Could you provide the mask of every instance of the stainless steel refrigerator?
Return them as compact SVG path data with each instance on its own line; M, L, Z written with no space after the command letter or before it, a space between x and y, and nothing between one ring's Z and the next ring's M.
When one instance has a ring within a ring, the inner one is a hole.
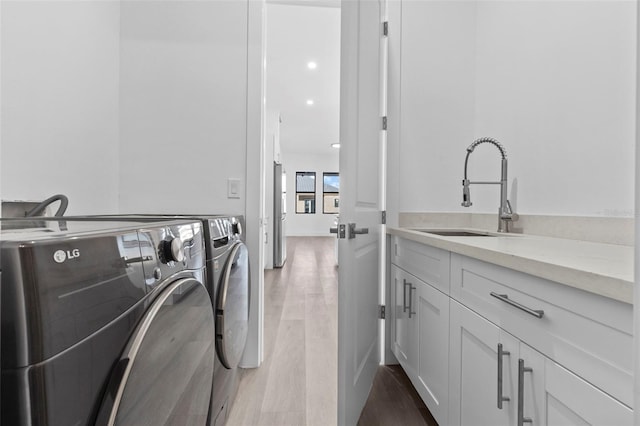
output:
M273 231L274 261L274 267L282 267L286 260L286 238L285 234L286 214L286 174L281 163L274 163L274 208L273 221L274 227Z

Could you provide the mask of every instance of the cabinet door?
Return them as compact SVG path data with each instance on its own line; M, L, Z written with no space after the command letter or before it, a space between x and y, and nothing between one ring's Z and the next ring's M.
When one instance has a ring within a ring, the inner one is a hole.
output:
M450 389L449 425L468 425L489 426L514 425L516 421L514 408L517 397L514 386L515 381L511 374L513 361L518 355L518 341L506 333L502 333L498 327L451 299L450 306L450 340ZM498 344L502 344L503 351L510 353L502 355L502 386L498 385ZM498 391L501 386L503 397L510 399L502 401L502 407L498 408Z
M523 416L531 418L531 425L565 426L576 425L633 426L633 413L631 409L533 349L521 342L520 347L520 356L523 360L526 367L532 370L525 373L523 387L524 395Z
M391 267L391 277L393 289L393 334L392 332L393 343L392 347L395 355L409 377L414 376L417 356L417 339L415 336L415 321L416 316L415 311L412 311L410 305L414 305L411 299L415 294L416 290L414 278L393 264Z
M434 417L440 425L448 425L448 393L449 383L448 379L449 365L449 310L450 298L430 285L418 280L416 284L417 290L413 308L417 313L417 325L416 329L418 342L417 376L414 384L418 392Z

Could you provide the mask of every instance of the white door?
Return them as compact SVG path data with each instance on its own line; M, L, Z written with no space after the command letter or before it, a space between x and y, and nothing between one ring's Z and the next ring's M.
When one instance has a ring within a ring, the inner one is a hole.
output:
M386 132L382 131L382 117L385 113L386 89L386 41L382 33L382 24L387 0L348 0L342 2L341 45L340 159L341 187L340 225L346 225L346 238L339 240L338 380L338 424L343 425L355 425L370 391L375 373L380 361L378 307L382 259L382 240L381 211L384 205L382 180L384 176L383 161ZM368 230L367 234L349 232L349 224L353 224L357 230Z

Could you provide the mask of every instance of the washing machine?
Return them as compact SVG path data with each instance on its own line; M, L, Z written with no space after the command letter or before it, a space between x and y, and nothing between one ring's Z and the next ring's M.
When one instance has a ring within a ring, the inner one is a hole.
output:
M216 356L214 366L214 383L211 407L211 424L215 426L225 425L228 413L237 392L239 380L239 372L238 367L245 347L248 331L250 292L249 258L243 235L243 217L222 217L209 220L207 242L210 246L207 261L207 270L211 272L210 283L212 290L216 327Z
M202 214L194 215L143 214L122 214L79 217L68 217L67 220L96 220L103 221L124 220L144 222L173 219L190 220L199 220L202 224L205 243L206 275L206 285L210 298L216 325L215 342L214 373L209 424L219 426L225 424L229 411L237 392L239 381L239 363L245 348L248 332L250 297L250 280L248 250L245 244L244 229L244 217L240 215L232 216Z
M209 421L215 350L215 327L214 314L205 282L205 255L202 222L182 220L155 222L44 220L14 222L0 234L0 249L3 262L2 279L0 357L1 374L1 423L8 425L141 425L178 424L206 425Z

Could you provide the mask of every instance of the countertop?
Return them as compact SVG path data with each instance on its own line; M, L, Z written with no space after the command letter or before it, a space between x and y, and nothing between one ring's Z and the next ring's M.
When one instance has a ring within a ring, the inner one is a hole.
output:
M491 237L476 236L468 237L439 236L406 228L387 227L387 233L435 247L501 266L631 304L633 303L634 263L634 248L630 246L617 245L522 234L499 234L490 232Z

